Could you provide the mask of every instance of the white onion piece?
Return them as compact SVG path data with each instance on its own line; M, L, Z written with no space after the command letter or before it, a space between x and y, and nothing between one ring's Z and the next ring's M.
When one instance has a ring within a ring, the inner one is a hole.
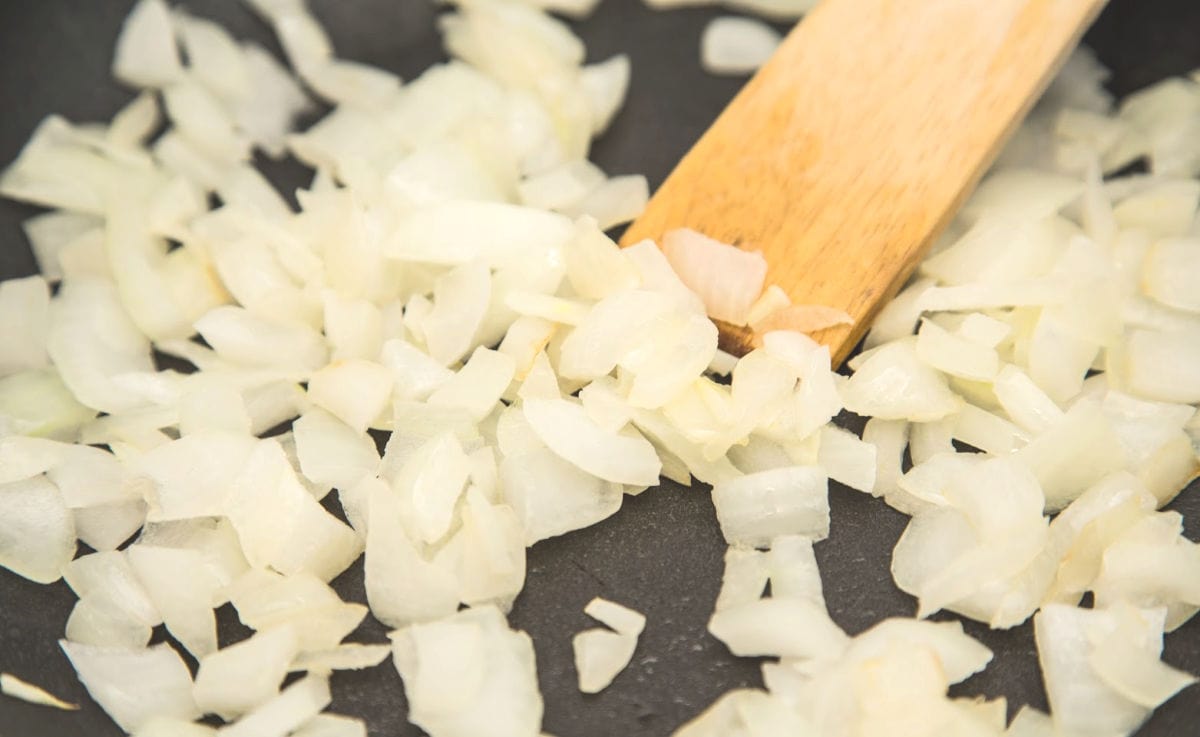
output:
M286 688L276 696L262 703L233 724L220 729L221 737L285 737L323 710L331 701L328 679L320 676L310 675Z
M218 98L197 82L190 79L184 78L165 87L163 91L163 101L168 115L178 132L205 155L222 164L239 162L249 158L250 144L235 128L235 121Z
M623 493L620 486L587 473L543 446L503 457L499 467L499 479L506 502L512 507L522 525L526 545L531 545L537 541L589 526L609 517L620 509Z
M295 630L287 625L262 630L249 638L205 655L200 660L193 691L197 706L204 712L232 716L243 714L276 695L282 682L298 652L298 644Z
M604 61L584 66L580 75L580 84L585 92L591 115L593 134L599 134L605 131L624 102L628 88L631 68L629 57L624 54L618 54Z
M385 367L375 362L358 359L352 359L332 363L314 372L309 381L307 395L314 404L328 411L360 435L365 433L368 428L376 425L376 421L384 412L392 395L393 383L392 373Z
M129 563L168 630L198 660L217 650L217 634L213 607L216 590L221 583L208 572L203 555L193 550L165 548L140 544L134 544L126 552Z
M575 223L573 236L564 247L564 258L566 266L566 276L572 287L579 296L590 299L603 299L612 293L635 288L638 284L637 270L622 254L616 244L601 231L594 220L585 216Z
M469 461L462 446L452 433L444 433L435 437L416 450L403 465L393 484L400 497L411 508L410 517L421 542L432 543L445 536L453 523L455 507L466 486L470 470Z
M256 441L251 436L222 433L196 433L162 445L142 455L131 464L132 469L153 481L153 488L147 492L148 519L156 521L220 515L229 489L254 449Z
M876 446L863 441L851 433L832 426L824 426L820 432L820 448L818 456L818 465L822 467L831 480L837 481L857 490L873 494L876 486Z
M1020 708L1005 732L1005 737L1055 737L1058 733L1050 716L1028 705L1024 705Z
M944 378L935 370L921 363L911 342L896 342L880 348L856 368L855 372L841 388L841 395L847 409L861 415L895 420L902 419L918 422L929 422L955 412L962 406L962 400L949 389Z
M1200 587L1195 582L1200 571L1200 546L1185 539L1180 518L1177 513L1145 514L1145 509L1139 518L1129 520L1124 529L1114 534L1101 555L1095 578L1090 584L1099 606L1109 606L1125 601L1144 607L1167 607L1166 630L1174 630L1192 617L1200 606Z
M864 343L865 348L870 349L891 341L907 337L913 333L922 312L919 303L926 291L934 287L937 283L935 279L921 278L913 281L908 285L894 298L880 309L868 333Z
M300 371L311 371L325 365L328 354L322 337L310 328L297 324L287 324L261 318L240 307L227 306L214 309L195 322L195 328L209 345L223 358L238 364L257 367L269 367Z
M916 355L926 364L947 374L970 380L981 381L990 381L996 376L1000 367L999 357L993 348L967 339L944 330L932 321L926 320L921 323L915 347Z
M227 519L217 517L213 518L198 518L162 523L148 523L137 538L137 544L194 551L201 555L204 573L215 580L218 587L213 593L212 603L214 607L222 605L229 600L227 587L247 571L249 567L242 552L236 533Z
M1038 478L1046 497L1047 508L1052 510L1060 509L1109 472L1121 469L1126 461L1124 451L1110 421L1105 417L1097 404L1093 402L1080 401L1057 423L1032 439L1027 445L1015 454L1015 458L1030 468Z
M526 557L521 524L513 510L505 504L493 504L476 487L468 487L461 518L462 526L454 541L458 557L456 569L461 601L471 606L494 604L506 612L524 584L526 568Z
M401 88L401 80L390 72L357 62L340 59L330 59L303 69L304 79L308 86L321 97L334 104L342 104L366 110L381 110L397 96Z
M830 618L824 608L808 600L788 598L765 598L713 613L708 625L709 631L728 646L732 653L741 656L779 656L808 659L837 658L845 649L850 640Z
M147 627L154 626L162 622L162 618L130 564L127 554L114 551L107 551L82 556L72 561L62 569L64 578L82 602L90 602L100 608Z
M367 737L367 726L361 719L326 713L322 713L313 717L298 729L290 733L290 737Z
M1127 734L1133 732L1149 714L1149 709L1126 698L1102 680L1090 663L1093 654L1106 648L1105 640L1112 642L1132 638L1130 645L1142 657L1157 657L1161 649L1162 612L1152 613L1134 611L1133 616L1121 616L1109 610L1091 610L1053 604L1045 605L1034 621L1039 658L1052 715L1057 729L1096 734Z
M427 400L429 404L460 407L466 410L477 420L481 420L492 411L513 379L516 368L514 360L504 353L479 347L472 354L463 367L434 391Z
M243 395L236 387L229 385L214 385L186 392L179 400L179 428L181 436L209 432L250 435L254 424L247 412Z
M548 170L526 178L518 186L518 193L524 205L543 209L564 211L577 205L586 195L604 182L606 177L603 171L589 161L582 159L562 163Z
M0 376L5 376L22 370L44 368L48 363L45 341L49 317L50 293L45 279L37 276L18 279L11 279L0 282L0 314L12 316L20 315L22 319L7 319L0 326Z
M593 189L582 198L572 210L592 218L597 222L598 227L605 230L631 222L639 216L645 208L650 196L648 183L644 175L628 175L612 177Z
M402 339L392 339L383 344L379 361L392 372L394 395L405 400L423 400L441 384L453 376L452 372L443 365L410 343Z
M560 248L573 235L570 219L553 213L501 203L471 202L453 202L416 211L405 218L394 231L386 251L389 256L405 260L442 264L462 264L477 260L488 265L498 265Z
M765 560L771 584L772 596L778 598L795 598L807 600L821 607L825 606L823 588L811 540L802 536L788 535L774 539Z
M767 24L754 19L731 16L723 16L711 20L705 27L701 37L701 63L705 70L715 74L741 75L752 72L768 60L781 41L781 36Z
M976 673L981 672L992 659L993 655L988 648L964 633L961 622L934 622L897 618L890 618L882 621L855 637L850 648L849 657L861 661L867 661L880 655L894 642L926 647L934 651L941 662L947 681L952 684L961 682Z
M104 412L121 412L141 406L145 401L137 392L121 387L114 379L123 374L153 371L148 342L127 317L119 302L115 288L108 282L96 279L81 279L64 284L51 304L50 321L47 337L47 349L64 382L81 403Z
M734 546L726 548L724 559L724 569L719 593L713 611L718 612L753 602L761 598L770 576L766 556L762 551Z
M62 567L69 563L75 552L75 532L72 517L55 485L42 476L0 485L0 505L5 511L0 520L0 565L28 579L41 583L50 583L60 579Z
M357 627L367 613L367 607L360 604L343 602L331 588L313 575L305 573L285 576L259 569L252 569L239 578L229 589L230 600L244 624L258 631L284 624L291 625L295 630L302 650L321 650L333 648L347 635Z
M22 222L22 228L37 261L39 271L45 280L52 283L63 278L63 269L60 262L61 254L70 244L86 234L94 230L102 223L93 216L77 213L61 211L53 211L28 218Z
M612 482L634 485L654 485L657 481L661 464L651 445L638 434L621 434L606 432L592 421L581 406L565 400L534 399L523 402L523 413L537 437L559 456L590 474Z
M276 440L259 440L231 485L222 510L236 530L247 560L254 566L269 566L286 575L308 571L325 580L330 580L348 567L362 551L362 543L354 531L325 511L301 484L286 455Z
M1148 653L1137 645L1121 639L1111 639L1093 650L1087 662L1099 678L1125 698L1146 708L1153 709L1197 681L1197 677L1164 664L1156 654Z
M993 383L993 389L998 402L1012 420L1028 431L1036 433L1045 430L1062 419L1063 411L1027 374L1011 364L1007 364L1000 369Z
M71 642L100 647L109 647L127 650L145 648L151 639L151 627L115 610L98 597L85 597L76 602L68 618L65 629L66 639Z
M737 325L744 325L750 308L762 291L766 274L766 262L761 253L747 251L722 243L691 230L681 229L665 233L662 244L663 251L682 282L701 297L704 303L706 311L711 317Z
M1039 220L1055 213L1082 195L1083 187L1075 178L1029 169L999 169L982 182L962 209L962 217L975 221L985 210L990 215L1014 219Z
M468 351L484 318L491 292L490 271L483 261L477 260L458 266L436 281L434 293L434 307L420 324L430 355L444 365L449 365L461 359Z
M369 516L366 540L365 584L368 602L375 617L389 626L402 627L415 622L434 620L454 614L459 604L458 584L452 572L434 561L427 561L402 524L404 513L401 501L387 485L378 485L371 489L368 502Z
M244 53L230 34L218 24L189 15L176 9L172 19L182 45L187 55L189 72L202 84L225 100L240 101L245 100L251 92L250 77L244 57Z
M367 474L373 474L378 468L380 457L373 440L368 436L353 429L330 414L318 408L313 408L305 413L292 424L301 472L311 482L343 489L352 487Z
M635 638L641 634L645 626L646 618L640 613L616 603L596 596L587 604L584 611L587 615L601 622L620 635Z
M60 645L90 695L123 730L133 732L153 717L174 717L184 720L191 720L201 716L192 697L192 679L187 667L175 650L165 643L139 650L106 648L61 641Z
M902 474L902 465L905 446L908 442L909 424L905 421L872 419L865 424L862 437L864 442L875 446L876 472L873 494L887 498L897 490L897 482Z
M133 737L215 737L218 733L217 729L206 725L172 717L156 717L149 718L133 735Z
M115 550L127 541L144 524L147 510L145 503L139 499L73 509L72 513L76 535L80 541L98 551Z
M1200 183L1195 180L1167 180L1156 183L1145 191L1129 196L1115 205L1113 214L1118 225L1124 228L1142 228L1159 237L1170 237L1187 235L1200 199Z
M44 705L63 710L79 710L79 705L64 701L45 690L21 679L9 673L0 673L0 693L35 704Z
M117 40L112 72L117 79L134 86L157 87L173 82L181 76L183 72L175 42L168 5L160 0L140 0L125 20Z
M14 433L67 441L76 439L79 433L79 426L95 418L96 412L78 402L53 368L39 371L27 371L0 378L0 423Z
M605 689L628 664L632 658L637 644L637 637L597 628L578 632L572 639L572 645L578 678L579 690L584 693L595 694Z
M753 474L715 484L712 494L722 532L728 543L754 546L767 545L776 535L797 534L820 540L827 536L829 528L829 513L826 476L821 469L815 467L794 466Z
M760 333L790 330L805 333L813 333L842 325L854 325L854 319L843 310L821 305L790 304L753 320L748 318L748 322L754 331Z
M395 665L402 678L410 707L409 720L434 737L471 737L484 733L502 737L531 737L539 732L543 708L537 685L532 643L525 633L509 630L502 614L492 606L464 610L437 622L409 626L392 634Z
M1134 329L1128 335L1120 360L1125 361L1121 369L1130 388L1139 395L1153 400L1194 404L1200 401L1200 374L1197 370L1196 353L1200 352L1200 327L1187 330L1169 331Z
M306 652L299 655L292 663L292 669L303 670L313 673L325 674L335 670L360 670L373 667L379 664L391 654L391 646L353 643L346 643L328 650Z

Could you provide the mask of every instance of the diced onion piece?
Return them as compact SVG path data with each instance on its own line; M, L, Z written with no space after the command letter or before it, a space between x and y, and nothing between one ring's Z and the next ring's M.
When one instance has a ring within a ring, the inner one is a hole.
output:
M133 732L153 717L173 717L189 721L201 716L192 696L192 678L185 663L170 645L164 643L145 649L106 648L61 641L60 645L90 695L123 730Z
M298 651L298 644L295 630L288 624L264 630L247 639L208 654L200 660L193 691L197 705L204 712L231 716L245 713L275 696Z
M709 621L709 631L728 646L733 653L740 656L777 656L806 659L837 658L850 642L845 634L829 617L824 608L807 600L795 598L766 598L716 612Z
M455 613L459 604L458 585L453 572L434 561L425 560L416 540L412 540L402 524L403 514L401 501L387 485L372 485L367 502L369 511L364 576L367 598L374 616L389 626L401 627L412 623L439 619Z
M714 18L706 25L701 37L701 63L705 70L715 74L729 74L734 75L750 73L767 61L782 40L780 35L768 25L759 20L730 16Z
M620 486L589 474L544 446L505 456L499 466L499 478L505 499L521 521L526 544L531 545L540 540L589 526L607 518L619 510L624 496Z
M0 693L8 695L31 703L49 706L64 710L79 710L79 705L64 701L45 690L8 673L0 673Z
M367 737L368 733L366 725L362 719L326 713L322 713L311 718L300 728L290 733L290 737Z
M203 555L197 551L135 544L126 551L131 567L172 635L198 660L217 650L217 633L213 607L217 589L221 582L209 573Z
M792 330L805 333L812 333L842 325L853 325L854 319L843 310L819 305L789 305L750 323L753 330L760 333L782 330Z
M402 678L409 704L409 719L433 737L469 737L485 733L497 737L527 737L538 733L543 710L542 699L538 691L532 643L526 634L509 629L502 614L492 606L462 610L437 622L409 626L392 634L394 663Z
M307 652L300 655L292 664L293 669L300 669L315 673L328 673L334 670L359 670L373 667L379 664L391 654L391 646L353 643L346 643L328 650Z
M377 363L360 359L352 359L329 364L312 374L308 386L308 397L314 404L327 410L359 434L365 433L383 413L392 395L393 375L388 369Z
M5 511L0 517L0 565L28 579L41 583L51 583L61 578L61 569L70 562L76 550L74 522L57 487L43 476L35 477L0 485L0 505Z
M631 660L637 645L637 635L626 635L597 628L579 632L573 638L572 643L580 691L584 693L597 693L607 687Z
M134 86L159 87L170 83L182 76L183 70L180 62L168 6L161 0L139 0L124 22L117 40L112 72L117 79Z
M596 596L589 602L584 610L587 615L599 621L621 635L635 638L640 635L644 628L646 620L645 616L640 613L619 604Z
M841 395L847 409L861 415L893 420L905 419L917 422L933 421L957 411L962 406L962 399L950 390L945 379L940 373L921 362L912 342L905 341L888 344L871 353L841 388Z
M37 276L20 279L11 279L0 282L0 314L11 316L0 324L0 377L28 369L40 369L48 364L45 341L49 317L50 291L44 278Z
M259 440L231 485L223 509L236 531L247 559L254 566L269 566L286 575L309 571L324 580L330 580L348 567L362 553L362 543L355 532L324 510L301 483L277 440Z
M793 466L744 476L719 483L713 487L713 501L724 537L729 544L755 546L767 545L776 536L788 534L800 534L818 540L827 537L829 529L829 509L827 495L827 480L823 471L817 467Z
M286 688L276 696L262 703L233 724L223 728L221 732L223 737L285 737L321 712L331 701L328 679L321 676L310 675Z
M725 244L688 229L679 229L666 233L662 243L663 252L680 279L703 300L707 314L712 317L736 325L744 325L751 307L762 291L766 273L766 262L761 253L747 251Z
M876 446L863 441L851 433L832 426L826 426L821 429L818 462L831 479L863 492L874 494L876 485Z
M523 402L523 413L538 438L559 456L595 476L612 482L635 485L652 485L657 482L661 464L652 446L638 434L606 432L592 421L581 406L566 400L533 399Z

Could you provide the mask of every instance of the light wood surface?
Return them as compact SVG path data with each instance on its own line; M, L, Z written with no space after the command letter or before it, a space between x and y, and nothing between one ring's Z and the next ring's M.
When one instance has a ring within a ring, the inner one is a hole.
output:
M878 308L900 288L932 241L937 237L1106 0L824 0L789 36L679 164L621 240L626 245L685 226L746 249L763 251L769 265L767 281L783 287L794 303L827 305L848 311L856 324L822 331L813 337L830 346L839 364L860 339ZM742 355L755 339L748 330L720 324L723 348Z

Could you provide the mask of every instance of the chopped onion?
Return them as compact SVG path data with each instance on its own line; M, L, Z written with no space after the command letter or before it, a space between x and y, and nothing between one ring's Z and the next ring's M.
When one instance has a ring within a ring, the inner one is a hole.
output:
M63 701L47 691L8 673L0 673L0 692L31 703L49 706L64 710L79 710L79 705Z

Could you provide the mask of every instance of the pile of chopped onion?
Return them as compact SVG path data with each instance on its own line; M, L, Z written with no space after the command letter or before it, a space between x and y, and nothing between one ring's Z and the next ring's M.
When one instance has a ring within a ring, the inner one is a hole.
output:
M620 250L604 231L637 217L649 196L643 176L609 176L587 160L589 144L621 108L631 69L625 56L587 65L580 39L541 9L586 16L592 0L462 0L438 21L452 59L411 80L340 58L302 0L248 0L276 33L290 65L163 0L138 0L117 41L113 74L140 93L108 124L78 124L50 115L0 179L0 194L48 209L24 225L42 274L0 284L0 565L37 583L64 579L78 597L60 645L91 696L123 730L140 737L217 734L199 718L221 719L220 735L364 736L361 719L324 713L337 671L375 668L390 655L405 684L410 720L434 737L538 736L543 714L532 641L504 617L525 583L527 545L600 522L662 478L709 485L729 553L709 630L738 655L764 657L764 688L732 691L677 734L1127 734L1194 678L1161 663L1162 636L1200 610L1200 547L1184 538L1178 513L1159 511L1198 473L1200 305L1192 288L1200 271L1200 138L1185 136L1200 106L1200 83L1174 79L1129 98L1113 116L1091 58L1078 54L910 285L880 316L848 379L832 372L829 351L804 334L848 319L820 305L795 305L767 279L764 259L684 229ZM892 559L896 584L919 599L918 619L889 619L852 638L828 617L812 545L829 535L829 480L872 494L913 517ZM1008 726L1004 702L947 698L947 689L987 666L992 654L954 623L921 621L943 608L1003 628L1034 618L1051 715L1026 709ZM585 611L607 627L582 631L573 643L580 690L596 693L621 676L646 622L638 612L598 598ZM251 163L252 153L295 157L315 171L296 212ZM719 351L712 317L757 330L759 347L740 359ZM364 555L366 603L342 601L328 583ZM254 635L219 649L213 610L229 602ZM389 643L343 643L368 613L393 630ZM735 5L780 17L801 13L810 2L742 0ZM71 707L6 674L0 688L20 698ZM830 423L844 409L870 417L861 438ZM332 109L306 131L293 128L316 96ZM1151 174L1102 178L1144 156ZM157 368L155 351L194 367L186 372ZM174 642L148 646L159 624ZM390 434L381 453L370 432Z

